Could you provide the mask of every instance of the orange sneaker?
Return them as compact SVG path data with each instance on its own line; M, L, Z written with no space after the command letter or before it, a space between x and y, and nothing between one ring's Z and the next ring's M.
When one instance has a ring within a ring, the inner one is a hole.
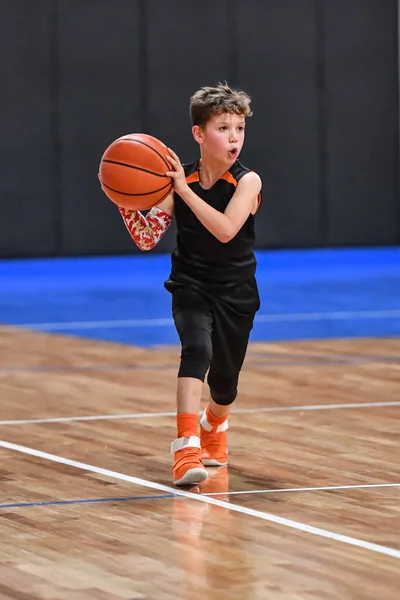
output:
M209 407L207 406L200 421L201 460L204 466L224 466L228 464L227 436L226 431L228 428L228 420L226 417L223 421L213 425L210 422ZM220 417L218 420L221 421Z
M207 479L208 475L207 470L205 469L200 457L200 440L196 435L189 438L182 437L176 439L171 445L171 451L174 455L173 476L173 485L192 485L200 483Z

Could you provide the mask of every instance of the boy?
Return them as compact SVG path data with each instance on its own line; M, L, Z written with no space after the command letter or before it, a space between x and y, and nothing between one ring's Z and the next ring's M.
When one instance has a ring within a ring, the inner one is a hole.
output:
M226 83L213 87L203 87L190 98L190 110L193 136L200 146L200 159L183 167L177 155L169 148L171 170L165 174L173 178L174 188L168 197L144 216L138 211L119 209L130 234L140 249L149 250L155 246L168 228L174 214L177 222L177 247L172 254L172 269L165 286L172 296L172 313L181 344L181 356L177 384L177 437L171 445L171 451L174 455L173 480L174 485L192 485L204 481L208 475L205 467L227 465L227 434L229 409L236 397L239 374L243 363L254 318L260 304L255 274L256 262L253 251L254 239L254 217L260 202L261 181L259 175L240 164L238 158L244 142L246 117L252 116L249 96L243 91L231 89ZM203 384L207 372L210 398L200 422L200 436L198 436L198 420Z

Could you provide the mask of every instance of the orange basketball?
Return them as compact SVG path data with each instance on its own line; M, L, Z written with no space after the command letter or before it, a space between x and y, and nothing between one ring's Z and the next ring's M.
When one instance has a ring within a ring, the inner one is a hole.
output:
M164 174L172 169L166 158L168 151L167 147L159 140L149 135L136 133L123 136L114 141L106 150L102 157L99 172L100 180L104 191L110 200L119 206L129 209L146 210L158 204L167 197L171 190L173 185L172 179Z

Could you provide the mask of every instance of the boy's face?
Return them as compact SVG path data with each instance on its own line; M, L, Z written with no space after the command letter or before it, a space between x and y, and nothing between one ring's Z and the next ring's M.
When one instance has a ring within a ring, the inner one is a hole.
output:
M245 119L242 115L226 113L222 113L213 116L202 129L198 128L194 134L196 139L201 145L203 155L206 154L211 157L230 166L233 164L238 157L244 143L245 129Z

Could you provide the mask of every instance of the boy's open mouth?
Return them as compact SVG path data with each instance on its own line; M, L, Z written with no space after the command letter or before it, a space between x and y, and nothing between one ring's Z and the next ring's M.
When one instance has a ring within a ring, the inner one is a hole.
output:
M236 156L238 151L237 152L237 148L236 148L229 150L229 154L233 157Z

